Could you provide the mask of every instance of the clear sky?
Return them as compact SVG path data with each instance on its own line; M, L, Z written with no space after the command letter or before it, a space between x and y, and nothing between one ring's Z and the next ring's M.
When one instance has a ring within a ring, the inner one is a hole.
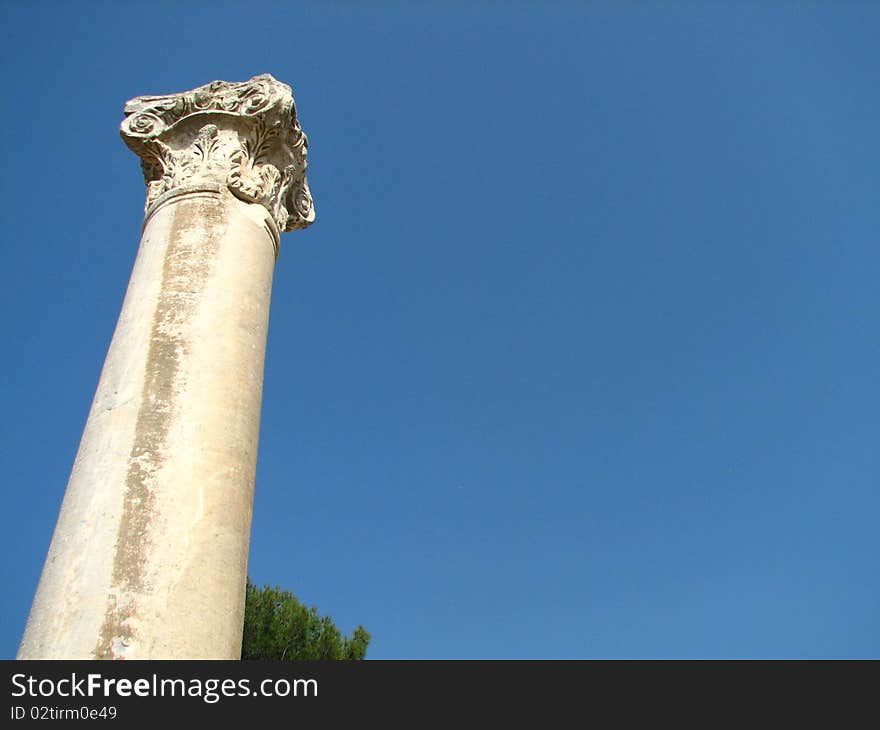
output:
M309 179L318 214L313 228L283 237L272 304L250 565L252 579L288 588L349 631L362 622L373 635L369 658L727 658L880 657L880 323L880 3L814 2L375 2L0 2L2 144L2 540L4 589L0 594L0 657L15 655L137 248L145 191L138 162L117 136L125 99L184 90L218 79L240 81L266 71L291 84L310 144Z

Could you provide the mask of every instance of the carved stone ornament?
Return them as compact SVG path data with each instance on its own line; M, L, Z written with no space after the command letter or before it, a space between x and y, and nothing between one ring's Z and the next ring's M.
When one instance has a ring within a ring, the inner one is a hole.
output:
M305 228L315 220L314 206L306 179L307 157L307 139L298 122L291 88L266 73L242 83L215 81L191 91L165 96L141 96L126 102L120 133L127 146L140 157L147 187L146 212L162 194L176 188L207 183L225 185L239 200L264 205L282 232Z

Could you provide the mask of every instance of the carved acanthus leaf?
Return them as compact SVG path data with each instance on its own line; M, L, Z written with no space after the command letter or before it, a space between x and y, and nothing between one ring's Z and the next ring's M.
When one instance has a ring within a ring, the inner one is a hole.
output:
M125 142L141 159L147 190L146 211L164 193L181 186L208 182L224 184L237 197L247 202L261 204L270 212L282 232L303 228L315 221L314 207L306 179L307 159L307 139L299 124L290 87L267 74L242 83L216 81L188 92L166 96L141 96L127 102L120 132Z

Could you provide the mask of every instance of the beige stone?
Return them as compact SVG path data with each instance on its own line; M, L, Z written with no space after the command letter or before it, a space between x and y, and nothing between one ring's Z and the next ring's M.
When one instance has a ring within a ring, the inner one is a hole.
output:
M264 75L243 84L214 83L191 92L167 97L141 97L128 103L122 132L127 144L142 157L148 186L147 211L138 255L74 465L18 658L235 658L239 657L271 285L280 231L301 228L315 220L305 175L306 139L297 123L290 88Z

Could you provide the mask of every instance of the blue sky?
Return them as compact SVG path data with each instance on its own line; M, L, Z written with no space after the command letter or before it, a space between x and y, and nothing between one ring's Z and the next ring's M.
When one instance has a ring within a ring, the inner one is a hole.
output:
M2 275L2 537L5 589L0 596L0 657L15 654L137 248L145 192L138 162L117 136L124 101L133 96L186 90L215 79L239 81L266 71L291 84L310 143L309 179L318 212L313 228L283 237L273 293L250 565L253 580L287 587L348 631L362 622L373 635L369 658L799 658L880 656L880 528L880 399L879 98L880 4L866 2L644 3L557 2L283 3L205 2L33 3L0 1L4 259Z

